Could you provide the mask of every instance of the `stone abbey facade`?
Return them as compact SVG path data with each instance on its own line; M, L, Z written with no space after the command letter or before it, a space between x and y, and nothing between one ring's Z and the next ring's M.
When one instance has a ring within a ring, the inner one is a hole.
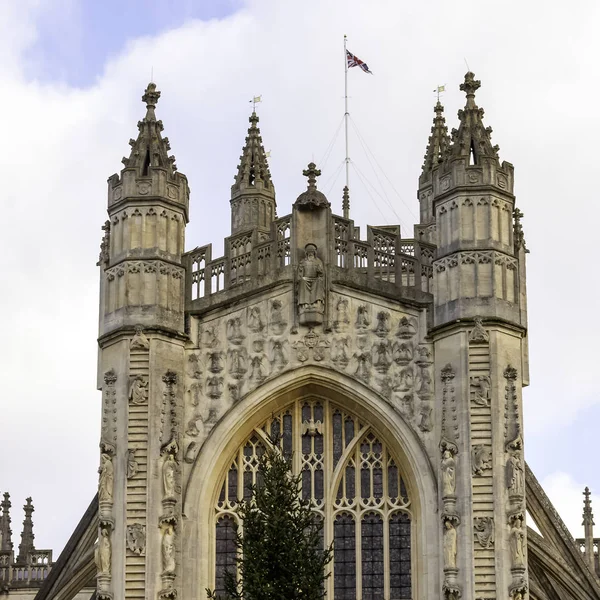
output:
M467 102L449 136L439 101L418 186L420 219L411 238L402 237L399 226L368 227L364 235L349 217L348 189L344 191L343 216L333 215L329 201L317 188L318 168L311 163L304 172L308 182L287 216L277 216L275 190L254 112L231 193L231 229L222 258L213 256L211 244L185 252L185 228L190 216L187 178L177 170L155 109L160 93L150 83L143 97L147 109L121 173L108 179L108 213L99 263L101 279L98 389L103 390L99 492L35 598L58 600L73 599L95 579L95 600L195 600L205 597L205 587L222 587L224 570L234 564L235 505L256 477L257 457L269 433L280 432L282 449L302 476L302 495L313 500L325 523L325 543L335 543L326 596L338 600L498 600L600 599L597 551L588 496L585 540L574 541L525 462L521 391L528 382L528 365L525 242L513 191L513 165L500 161L474 97L480 83L468 72L461 87ZM539 534L526 525L533 519Z

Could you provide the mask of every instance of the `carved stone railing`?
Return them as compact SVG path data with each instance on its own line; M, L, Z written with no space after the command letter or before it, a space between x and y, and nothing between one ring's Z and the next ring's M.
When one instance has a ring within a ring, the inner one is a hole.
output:
M358 239L359 230L351 220L333 215L332 220L333 237L326 248L321 249L323 261L331 270L332 281L368 287L375 285L377 289L399 297L404 296L425 300L432 290L432 264L435 252L434 245L412 239L401 239L399 226L367 227L367 240ZM256 230L239 233L225 240L225 256L213 259L211 245L196 248L185 255L187 275L187 309L201 309L218 301L217 297L225 300L224 292L235 295L249 290L253 287L260 287L293 278L295 257L292 248L292 219L289 215L273 221L270 233Z
M48 576L52 566L52 550L37 550L29 554L25 563L15 562L13 552L0 552L0 590L3 584L9 588L14 587L39 587Z
M596 574L600 579L600 538L594 538L593 543L594 561ZM575 540L580 550L582 555L587 563L585 548L585 538L578 538Z

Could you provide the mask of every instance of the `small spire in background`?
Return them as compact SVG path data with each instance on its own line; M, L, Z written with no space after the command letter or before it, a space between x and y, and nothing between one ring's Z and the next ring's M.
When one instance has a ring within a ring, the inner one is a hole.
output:
M11 522L10 511L11 505L9 492L5 492L3 496L3 500L0 504L2 510L2 514L0 517L0 551L5 552L9 552L13 550L12 535L12 531L10 527Z
M34 507L32 503L32 498L28 497L24 506L25 518L23 522L23 529L21 535L21 542L19 545L19 553L17 559L18 562L22 563L26 562L30 553L35 550L33 528L32 514L34 511Z
M591 506L590 491L588 487L586 487L583 493L584 499L583 521L585 540L585 558L593 573L595 572L594 543L593 526L594 526L593 515Z

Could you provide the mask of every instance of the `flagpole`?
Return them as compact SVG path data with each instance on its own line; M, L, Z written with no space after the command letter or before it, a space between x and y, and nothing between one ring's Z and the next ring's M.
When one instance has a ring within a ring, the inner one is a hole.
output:
M349 155L348 123L349 116L348 107L348 69L347 40L347 36L344 34L344 53L345 75L345 111L344 115L345 123L345 149L346 153L345 160L345 173L346 179L345 178L346 193L349 189L349 164L350 160ZM343 215L348 219L349 215Z

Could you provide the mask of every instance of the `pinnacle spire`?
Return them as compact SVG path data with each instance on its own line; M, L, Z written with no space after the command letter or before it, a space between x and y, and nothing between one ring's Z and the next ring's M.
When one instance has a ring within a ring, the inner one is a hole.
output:
M450 144L450 138L443 113L445 109L438 99L434 109L435 115L424 158L423 173L429 172L446 157Z
M19 552L17 560L19 562L26 562L28 557L29 553L35 549L34 544L33 524L32 517L34 510L31 497L28 497L24 506L25 518L23 522L23 529L21 535L21 542L19 545Z
M583 523L584 529L584 537L585 553L584 555L593 573L595 570L594 543L594 535L593 530L594 524L590 496L590 491L587 486L583 492L584 498Z
M272 190L273 185L267 159L267 155L264 148L260 130L258 126L259 118L254 110L249 118L250 125L240 159L238 169L232 189L232 193L239 191L250 186L254 186L258 183L262 184L263 189Z
M146 105L146 115L138 124L139 133L137 139L130 139L129 143L132 149L129 158L123 158L122 161L126 168L137 168L142 176L149 175L148 168L164 168L172 178L177 169L174 156L169 156L170 144L167 137L162 137L163 126L162 121L156 119L155 108L162 93L156 89L156 84L150 81L141 99Z
M589 524L594 525L593 519L593 515L591 505L590 495L591 495L590 491L588 487L586 487L583 493L584 497L583 525Z
M475 104L475 93L481 85L480 81L475 79L474 74L470 71L465 74L464 82L460 86L460 90L466 93L466 103L465 108L458 111L460 123L458 130L452 129L452 155L456 157L470 157L471 164L479 165L482 158L489 158L497 161L499 146L492 146L491 139L492 128L483 126L484 110Z
M2 514L0 518L0 552L9 552L13 550L12 535L12 531L10 527L11 522L10 511L11 505L9 492L5 492L3 496L3 500L0 504L2 510Z

